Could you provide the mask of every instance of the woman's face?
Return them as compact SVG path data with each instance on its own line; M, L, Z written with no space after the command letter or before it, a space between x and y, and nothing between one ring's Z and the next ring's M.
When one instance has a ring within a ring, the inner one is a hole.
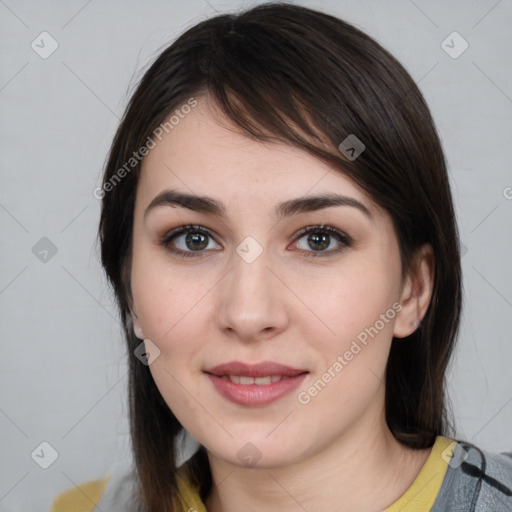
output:
M385 367L392 338L401 320L402 281L399 248L390 216L377 207L354 182L302 150L279 144L262 144L238 133L204 98L146 155L138 187L134 220L131 282L134 312L152 357L161 351L149 367L159 391L181 424L214 455L232 464L277 467L305 460L348 436L357 437L383 425ZM185 225L194 225L181 233L176 230Z

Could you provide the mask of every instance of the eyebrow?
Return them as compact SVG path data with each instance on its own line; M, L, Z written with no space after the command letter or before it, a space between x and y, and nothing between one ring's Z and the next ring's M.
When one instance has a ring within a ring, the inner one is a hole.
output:
M369 209L362 203L354 198L337 194L330 193L321 195L309 196L305 196L300 198L288 200L277 205L274 211L274 219L279 220L296 214L316 211L329 207L342 206L355 208L364 214L372 221L373 217ZM174 190L164 190L154 197L145 210L144 215L144 219L154 209L162 206L181 207L202 213L211 214L223 218L226 216L226 209L224 205L216 199L206 196L200 196L181 192Z

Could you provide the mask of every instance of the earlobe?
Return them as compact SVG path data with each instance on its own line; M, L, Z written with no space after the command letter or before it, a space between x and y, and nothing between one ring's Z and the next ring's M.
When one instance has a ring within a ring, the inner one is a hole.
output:
M132 317L134 333L136 337L144 341L144 337L143 330L137 317Z
M142 327L138 318L137 314L130 307L130 309L132 316L132 321L134 333L136 337L142 340L144 340L144 336Z
M416 252L411 270L404 284L400 301L402 308L398 314L395 322L393 336L397 338L405 338L417 330L428 309L432 295L434 279L434 256L432 248L429 244L425 244Z

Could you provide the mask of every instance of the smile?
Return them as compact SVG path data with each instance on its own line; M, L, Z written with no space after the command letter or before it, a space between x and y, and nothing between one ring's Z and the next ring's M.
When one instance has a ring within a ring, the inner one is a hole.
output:
M309 372L305 370L271 362L264 362L256 364L249 364L236 361L215 366L204 371L218 394L233 403L246 406L261 406L269 404L286 396L299 386Z

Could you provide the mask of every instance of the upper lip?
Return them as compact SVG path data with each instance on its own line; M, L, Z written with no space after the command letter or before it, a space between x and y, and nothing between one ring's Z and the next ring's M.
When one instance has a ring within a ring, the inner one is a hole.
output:
M254 377L253 378L268 376L283 376L292 377L306 372L308 370L292 368L292 367L269 361L266 361L255 364L249 364L237 361L224 363L205 370L205 372L218 376L229 375Z

